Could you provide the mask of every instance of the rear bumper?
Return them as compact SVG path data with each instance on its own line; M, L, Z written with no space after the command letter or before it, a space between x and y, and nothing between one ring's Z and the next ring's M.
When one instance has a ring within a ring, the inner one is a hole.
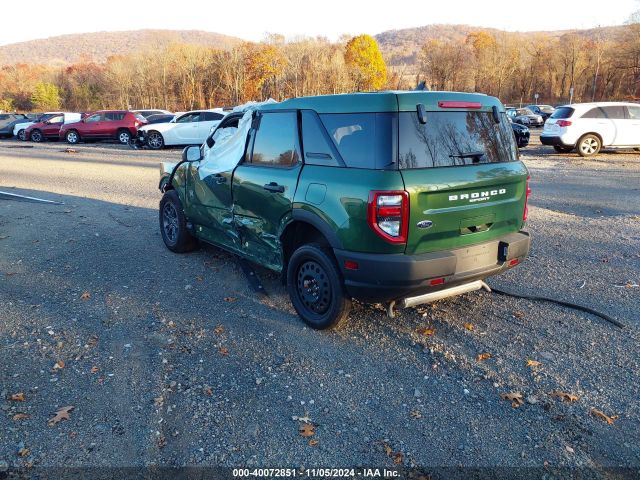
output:
M518 263L527 256L530 246L530 237L527 232L521 231L492 241L463 248L417 255L360 253L334 249L335 254L343 274L347 291L353 298L372 303L382 303L438 291L498 274L514 266L509 264L517 259ZM358 264L358 270L345 269L344 264L347 259ZM435 286L431 285L431 280L444 278L444 283Z
M565 143L562 138L563 137L557 136L547 136L541 135L540 140L543 145L553 146L572 147L576 145Z

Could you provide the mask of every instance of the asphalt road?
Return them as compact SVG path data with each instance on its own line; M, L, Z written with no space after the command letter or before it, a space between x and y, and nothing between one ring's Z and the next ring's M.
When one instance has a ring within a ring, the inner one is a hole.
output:
M255 297L235 259L214 247L204 247L194 253L179 256L166 250L157 229L158 161L179 158L180 151L135 151L113 145L78 145L75 153L64 153L65 145L0 141L0 190L58 201L59 205L0 200L0 469L11 467L194 465L282 467L417 466L439 478L436 466L505 467L509 477L517 477L515 467L587 467L596 478L611 467L640 467L639 361L640 357L640 156L636 153L606 153L589 162L573 154L560 155L535 143L521 152L533 178L529 228L535 238L529 260L489 284L516 292L551 296L601 310L628 326L622 330L592 315L554 305L479 292L404 311L395 319L387 319L381 306L356 305L350 322L340 331L315 332L298 320L277 277L258 268L269 295L266 299ZM63 406L74 406L67 419L50 426L46 423ZM500 395L521 392L524 403L516 409ZM301 436L305 416L316 433ZM592 412L593 407L611 417L612 425ZM576 396L554 396L554 390Z

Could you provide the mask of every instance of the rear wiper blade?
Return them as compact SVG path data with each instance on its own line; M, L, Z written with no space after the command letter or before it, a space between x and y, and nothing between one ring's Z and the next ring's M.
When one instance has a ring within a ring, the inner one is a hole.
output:
M485 153L481 151L478 151L474 152L466 152L458 154L452 154L448 156L451 158L478 158L482 157L486 154Z

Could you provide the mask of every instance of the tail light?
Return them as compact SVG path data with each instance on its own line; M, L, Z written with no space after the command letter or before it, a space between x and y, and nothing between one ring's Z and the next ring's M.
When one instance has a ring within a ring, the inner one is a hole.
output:
M555 123L560 127L567 127L572 125L572 122L567 120L559 120Z
M483 105L479 102L457 101L438 101L438 106L441 108L454 108L475 109L480 109Z
M409 199L407 191L372 191L369 196L368 211L368 224L380 237L389 242L397 244L406 243L408 230L409 206Z
M531 192L531 189L529 184L530 178L530 176L528 176L526 182L526 187L525 200L523 216L523 221L526 221L528 217L528 200L530 196Z

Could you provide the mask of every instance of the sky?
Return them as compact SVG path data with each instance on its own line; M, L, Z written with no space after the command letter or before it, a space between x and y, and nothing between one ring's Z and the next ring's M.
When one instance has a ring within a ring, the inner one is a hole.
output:
M47 0L29 0L27 21L24 16L26 8L18 2L10 2L11 7L3 6L3 20L0 30L0 45L72 33L150 29L202 30L235 36L247 40L258 41L264 38L266 33L279 33L288 38L303 36L324 36L336 41L342 34L376 34L387 30L407 28L439 23L450 24L464 24L517 31L571 29L623 24L633 12L640 9L640 0L544 0L534 1L498 0L404 0L399 2L375 0L246 0L242 1L180 0L109 0L105 3L84 2L81 8L61 8L60 3ZM11 21L14 14L20 18Z

